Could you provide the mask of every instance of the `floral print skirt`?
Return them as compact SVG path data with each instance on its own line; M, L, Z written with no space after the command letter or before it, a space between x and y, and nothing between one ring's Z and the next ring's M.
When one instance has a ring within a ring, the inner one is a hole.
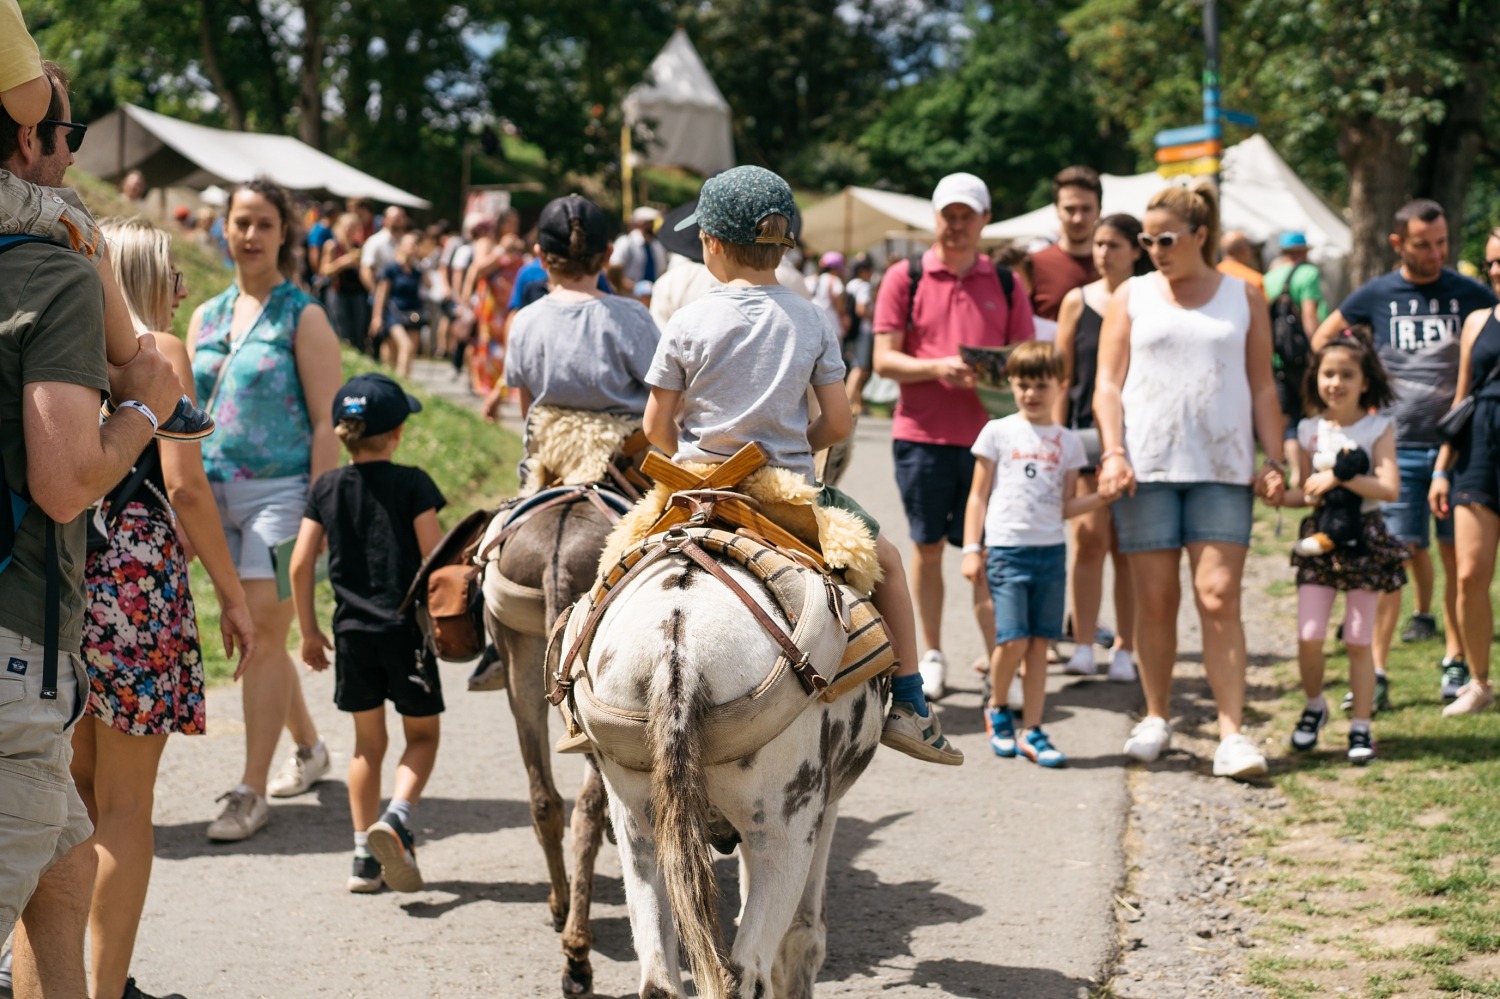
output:
M1319 556L1292 555L1292 565L1297 567L1297 585L1320 585L1344 592L1364 589L1379 593L1399 591L1408 579L1403 563L1409 556L1406 547L1389 533L1382 514L1376 511L1362 515L1362 544L1353 551L1341 549ZM1316 533L1315 518L1310 515L1303 520L1298 538Z
M185 556L170 515L156 507L130 502L111 526L109 548L89 555L85 573L89 602L84 624L82 652L90 679L89 713L111 728L130 735L201 734L205 731L204 673Z

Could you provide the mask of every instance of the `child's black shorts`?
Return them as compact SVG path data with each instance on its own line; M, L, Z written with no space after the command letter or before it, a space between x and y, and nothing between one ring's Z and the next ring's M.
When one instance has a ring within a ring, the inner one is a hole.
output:
M335 634L335 704L340 710L352 713L380 708L388 699L400 715L411 717L424 717L439 714L445 709L437 663L415 626L409 632L377 633L353 631Z

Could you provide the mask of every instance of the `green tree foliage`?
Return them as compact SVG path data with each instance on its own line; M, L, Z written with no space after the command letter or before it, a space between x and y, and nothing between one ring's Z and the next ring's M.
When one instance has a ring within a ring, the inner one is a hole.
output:
M926 76L952 21L953 0L911 4L890 0L719 0L692 8L685 25L717 83L734 108L736 149L741 161L761 163L784 173L795 183L826 188L862 177L866 161L853 144L879 113L896 79Z
M904 190L926 191L944 174L961 170L984 177L993 189L997 219L1022 211L1048 199L1050 177L1063 167L1076 162L1118 172L1132 166L1123 131L1093 106L1089 78L1071 59L1057 19L1075 5L1064 0L1013 0L988 6L968 17L952 69L899 91L860 140L876 175L885 183Z
M503 43L489 56L485 83L486 95L494 113L512 122L522 137L542 148L555 171L587 174L617 169L621 123L619 104L630 87L640 80L651 60L670 37L676 22L676 8L664 0L555 0L548 2L535 1L509 12L503 27Z
M1221 0L1223 104L1259 114L1262 128L1300 173L1330 198L1349 204L1355 243L1351 272L1357 281L1386 269L1391 259L1384 239L1393 210L1413 195L1433 196L1446 203L1453 218L1461 218L1465 187L1480 147L1489 81L1497 68L1493 6L1481 0ZM1150 136L1158 127L1200 119L1191 97L1201 70L1201 5L1195 0L1087 0L1062 22L1072 37L1072 51L1093 72L1095 104L1123 118L1143 159L1150 151Z

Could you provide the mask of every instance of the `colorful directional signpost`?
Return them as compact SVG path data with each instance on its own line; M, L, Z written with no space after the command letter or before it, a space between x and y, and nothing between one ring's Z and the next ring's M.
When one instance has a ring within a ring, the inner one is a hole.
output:
M1219 108L1220 89L1217 0L1204 0L1205 69L1203 75L1203 99L1204 119L1202 124L1163 130L1155 135L1157 173L1166 178L1182 176L1210 176L1217 183L1221 165L1223 126L1225 122L1253 127L1257 122L1255 115Z

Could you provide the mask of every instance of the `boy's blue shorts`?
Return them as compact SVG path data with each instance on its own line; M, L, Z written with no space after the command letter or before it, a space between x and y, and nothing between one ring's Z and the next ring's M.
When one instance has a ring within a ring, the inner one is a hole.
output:
M1034 638L1057 640L1065 638L1063 632L1066 598L1066 545L1058 544L1046 546L989 547L986 554L987 578L994 605L997 645L1017 640Z

